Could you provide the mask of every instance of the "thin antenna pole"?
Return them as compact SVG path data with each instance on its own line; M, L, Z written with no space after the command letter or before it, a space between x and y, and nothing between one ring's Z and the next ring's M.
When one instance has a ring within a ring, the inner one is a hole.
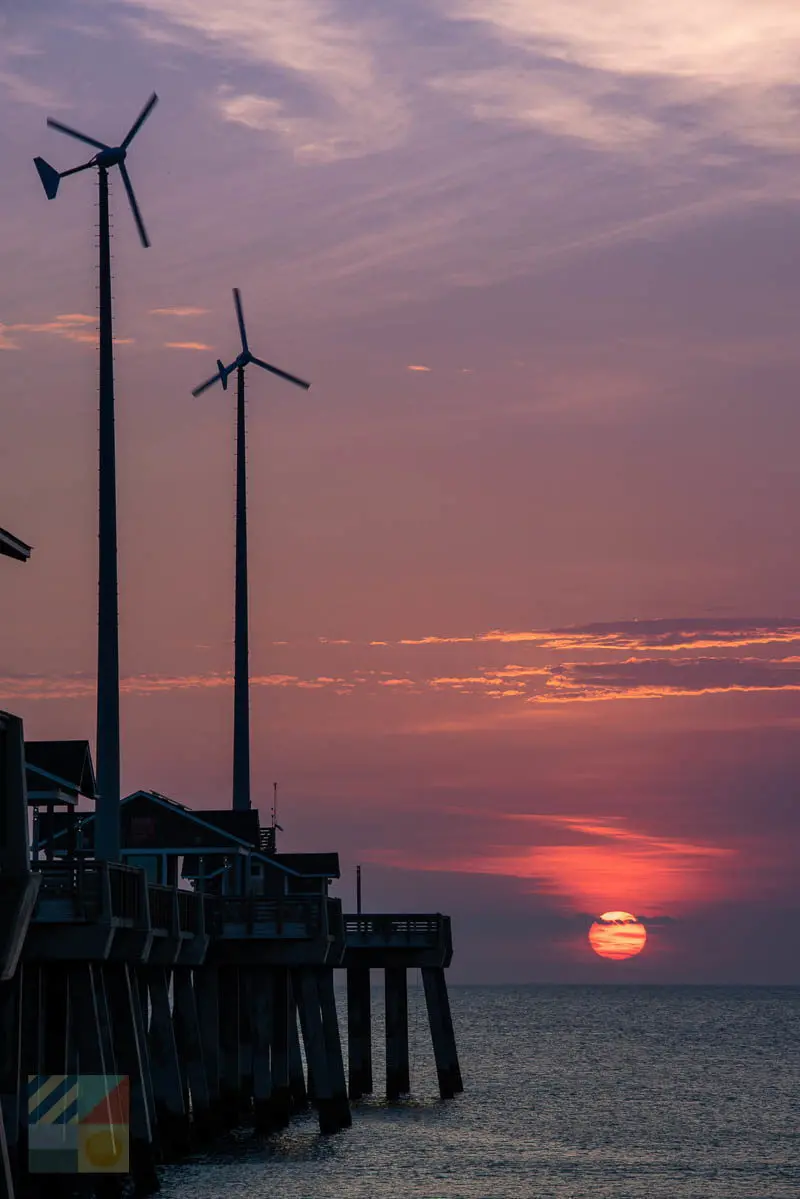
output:
M360 915L362 911L362 893L361 870L361 865L357 865L356 870L356 894L357 914Z
M273 797L272 820L273 829L277 826L277 803L278 785L277 781L273 783Z
M105 167L99 167L99 298L100 320L99 369L99 562L97 704L97 788L95 853L97 858L107 861L118 861L120 856L120 757L118 603L116 492L113 351L108 176Z
M246 490L245 410L245 375L243 365L237 368L237 454L235 584L235 642L234 709L233 786L233 809L238 810L249 810L251 806L250 787L249 673Z

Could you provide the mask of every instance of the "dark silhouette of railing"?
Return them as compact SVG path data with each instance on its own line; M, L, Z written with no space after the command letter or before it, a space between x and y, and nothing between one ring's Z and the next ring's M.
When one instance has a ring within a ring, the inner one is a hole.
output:
M327 933L326 900L321 896L294 899L280 897L273 899L258 897L235 897L223 896L218 899L220 930L224 936L233 937L241 934L247 937L273 937L291 939L311 939Z

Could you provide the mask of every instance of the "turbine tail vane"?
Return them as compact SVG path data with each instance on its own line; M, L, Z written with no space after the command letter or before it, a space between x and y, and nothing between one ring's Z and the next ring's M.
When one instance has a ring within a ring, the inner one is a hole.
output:
M37 157L33 160L48 199L54 199L57 193L61 177L60 173L41 157Z

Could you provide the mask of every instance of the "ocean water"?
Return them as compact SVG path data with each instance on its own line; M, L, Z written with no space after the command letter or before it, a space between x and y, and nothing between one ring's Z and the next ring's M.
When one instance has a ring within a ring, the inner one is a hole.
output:
M238 1133L209 1153L164 1171L163 1199L469 1199L800 1199L800 989L656 987L451 987L451 1002L466 1092L454 1100L439 1102L421 991L409 987L413 1098L389 1105L378 1096L353 1106L353 1128L329 1138L319 1137L313 1115L295 1121L285 1134L268 1140ZM375 1014L375 1085L383 1083L381 990L372 995Z

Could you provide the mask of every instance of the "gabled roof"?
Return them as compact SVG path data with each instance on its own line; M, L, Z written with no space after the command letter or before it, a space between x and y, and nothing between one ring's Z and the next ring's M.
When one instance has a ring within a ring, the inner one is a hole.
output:
M290 869L299 875L309 877L340 878L339 856L337 852L330 853L277 853L271 856L271 860Z
M25 561L29 559L32 547L23 542L4 529L0 528L0 554L13 558L20 561Z
M47 795L60 793L75 800L80 796L95 799L95 778L89 742L85 740L41 741L29 741L25 740L26 781L29 797L34 799Z

